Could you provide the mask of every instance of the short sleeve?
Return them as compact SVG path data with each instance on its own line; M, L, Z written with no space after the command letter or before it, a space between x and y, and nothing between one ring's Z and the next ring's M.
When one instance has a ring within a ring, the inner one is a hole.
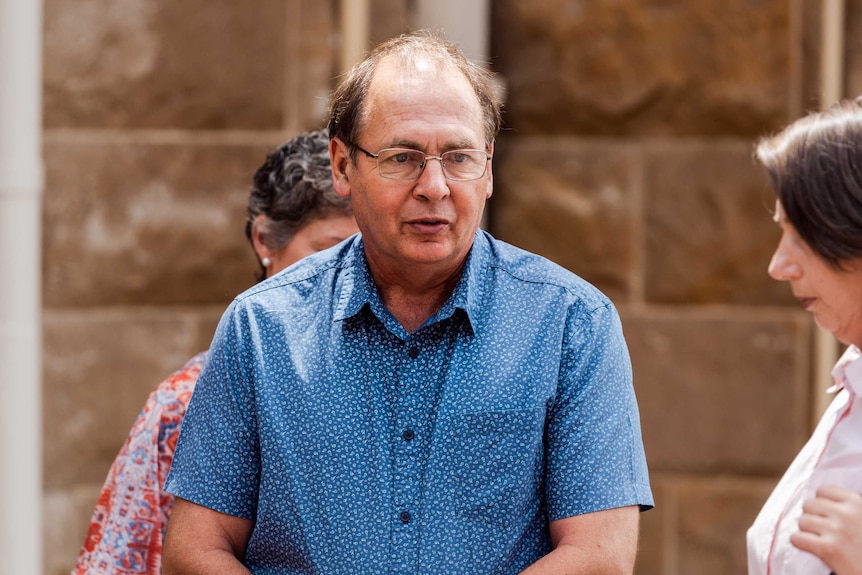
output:
M546 493L550 519L554 520L580 514L638 504L644 510L653 506L642 439L639 414L632 382L631 363L618 314L610 301L588 310L582 302L570 309L563 346L559 389L549 419L547 433L547 472Z
M254 519L257 502L257 490L260 474L260 453L255 424L253 338L247 337L250 330L247 311L235 300L221 318L209 354L191 399L188 411L183 421L172 465L164 489L174 495L220 512L248 519Z

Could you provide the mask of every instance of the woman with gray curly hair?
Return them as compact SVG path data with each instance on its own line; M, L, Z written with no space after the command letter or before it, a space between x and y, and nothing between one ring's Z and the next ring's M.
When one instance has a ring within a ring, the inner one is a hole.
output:
M112 466L96 505L85 541L72 575L121 575L134 573L161 574L162 543L175 498L162 489L171 464L182 421L207 354L202 351L162 382L151 394ZM248 218L245 230L261 265L259 280L272 276L303 257L332 246L358 231L348 199L339 196L333 191L326 131L319 130L295 137L272 152L255 174L248 204Z
M325 130L317 130L296 137L281 146L268 156L265 162L255 173L247 210L246 234L261 262L260 280L270 276L303 257L331 246L357 231L349 199L337 195L333 189L328 148L329 138Z

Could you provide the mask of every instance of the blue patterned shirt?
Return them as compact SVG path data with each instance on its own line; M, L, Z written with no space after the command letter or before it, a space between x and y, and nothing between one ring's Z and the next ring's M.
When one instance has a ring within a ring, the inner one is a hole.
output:
M186 416L166 489L178 496L218 511L256 521L243 563L255 574L515 574L550 551L548 521L589 512L631 505L652 506L629 358L618 316L611 302L587 282L545 259L499 241L479 231L456 289L438 313L412 334L406 332L383 305L367 267L360 235L304 260L238 296L223 315Z

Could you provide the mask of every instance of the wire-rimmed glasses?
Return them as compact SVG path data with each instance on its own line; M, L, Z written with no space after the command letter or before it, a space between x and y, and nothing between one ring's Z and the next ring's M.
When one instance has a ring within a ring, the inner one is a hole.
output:
M466 181L479 179L486 173L488 161L492 158L491 154L483 150L473 149L458 149L445 152L439 156L430 155L418 150L406 148L385 148L374 154L355 144L356 148L370 158L376 160L379 174L382 178L397 180L414 180L420 177L429 159L440 160L443 173L448 180L459 181Z

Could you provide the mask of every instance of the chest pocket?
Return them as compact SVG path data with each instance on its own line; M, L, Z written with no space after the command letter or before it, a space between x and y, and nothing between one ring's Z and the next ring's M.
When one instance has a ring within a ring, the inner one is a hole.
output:
M545 410L541 408L536 409L468 414L461 424L457 438L459 444L454 469L459 513L469 518L505 528L515 523L529 521L539 507L544 453L543 438Z

